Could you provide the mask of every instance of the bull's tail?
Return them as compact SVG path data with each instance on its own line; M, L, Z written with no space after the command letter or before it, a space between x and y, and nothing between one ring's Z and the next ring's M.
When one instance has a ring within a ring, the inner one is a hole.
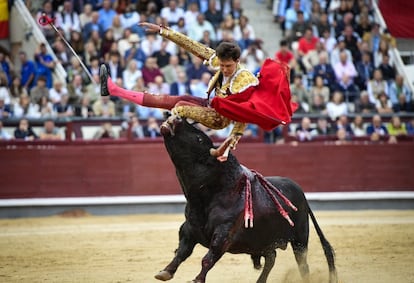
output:
M312 220L313 224L320 239L327 261L329 269L329 283L337 283L338 281L336 269L335 264L335 255L334 250L331 245L325 237L312 211L308 204L308 212Z

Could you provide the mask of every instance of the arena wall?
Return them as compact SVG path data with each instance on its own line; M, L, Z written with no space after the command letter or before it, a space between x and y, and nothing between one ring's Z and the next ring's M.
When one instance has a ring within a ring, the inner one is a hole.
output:
M175 170L161 140L157 142L145 143L84 142L74 143L59 142L49 143L11 143L0 145L0 199L20 198L111 196L177 195L182 193L175 175ZM287 145L272 145L260 143L241 143L234 153L242 164L267 176L272 175L286 176L292 178L302 186L305 192L403 191L414 191L414 147L414 143L388 144L367 144L363 143L342 145L319 143L301 144L297 146Z

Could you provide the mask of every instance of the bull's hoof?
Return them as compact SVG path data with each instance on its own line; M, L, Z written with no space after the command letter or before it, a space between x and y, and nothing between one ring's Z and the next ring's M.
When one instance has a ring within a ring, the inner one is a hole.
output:
M169 272L165 270L164 270L162 271L161 271L157 274L155 276L156 279L163 281L167 281L173 278L173 275Z

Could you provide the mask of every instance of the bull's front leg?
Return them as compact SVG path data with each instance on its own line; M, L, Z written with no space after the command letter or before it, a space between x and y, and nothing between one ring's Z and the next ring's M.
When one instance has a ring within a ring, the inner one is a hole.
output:
M197 242L191 232L191 228L189 222L184 222L180 228L179 235L179 245L176 251L175 250L175 255L172 261L161 271L155 275L155 278L162 281L166 281L172 279L174 275L180 264L188 258L192 253L195 246Z
M202 267L201 271L197 276L192 282L197 283L204 283L206 279L206 276L208 272L223 255L228 249L231 243L230 240L229 230L230 224L228 227L223 225L216 228L211 241L208 253L203 257L202 262Z

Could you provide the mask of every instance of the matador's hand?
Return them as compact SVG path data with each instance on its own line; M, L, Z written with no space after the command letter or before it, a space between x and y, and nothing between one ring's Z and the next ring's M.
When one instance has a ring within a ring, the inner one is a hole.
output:
M143 23L139 23L138 25L143 27L147 29L146 30L150 32L159 33L159 32L161 28L159 25L154 24L147 22L141 22Z

